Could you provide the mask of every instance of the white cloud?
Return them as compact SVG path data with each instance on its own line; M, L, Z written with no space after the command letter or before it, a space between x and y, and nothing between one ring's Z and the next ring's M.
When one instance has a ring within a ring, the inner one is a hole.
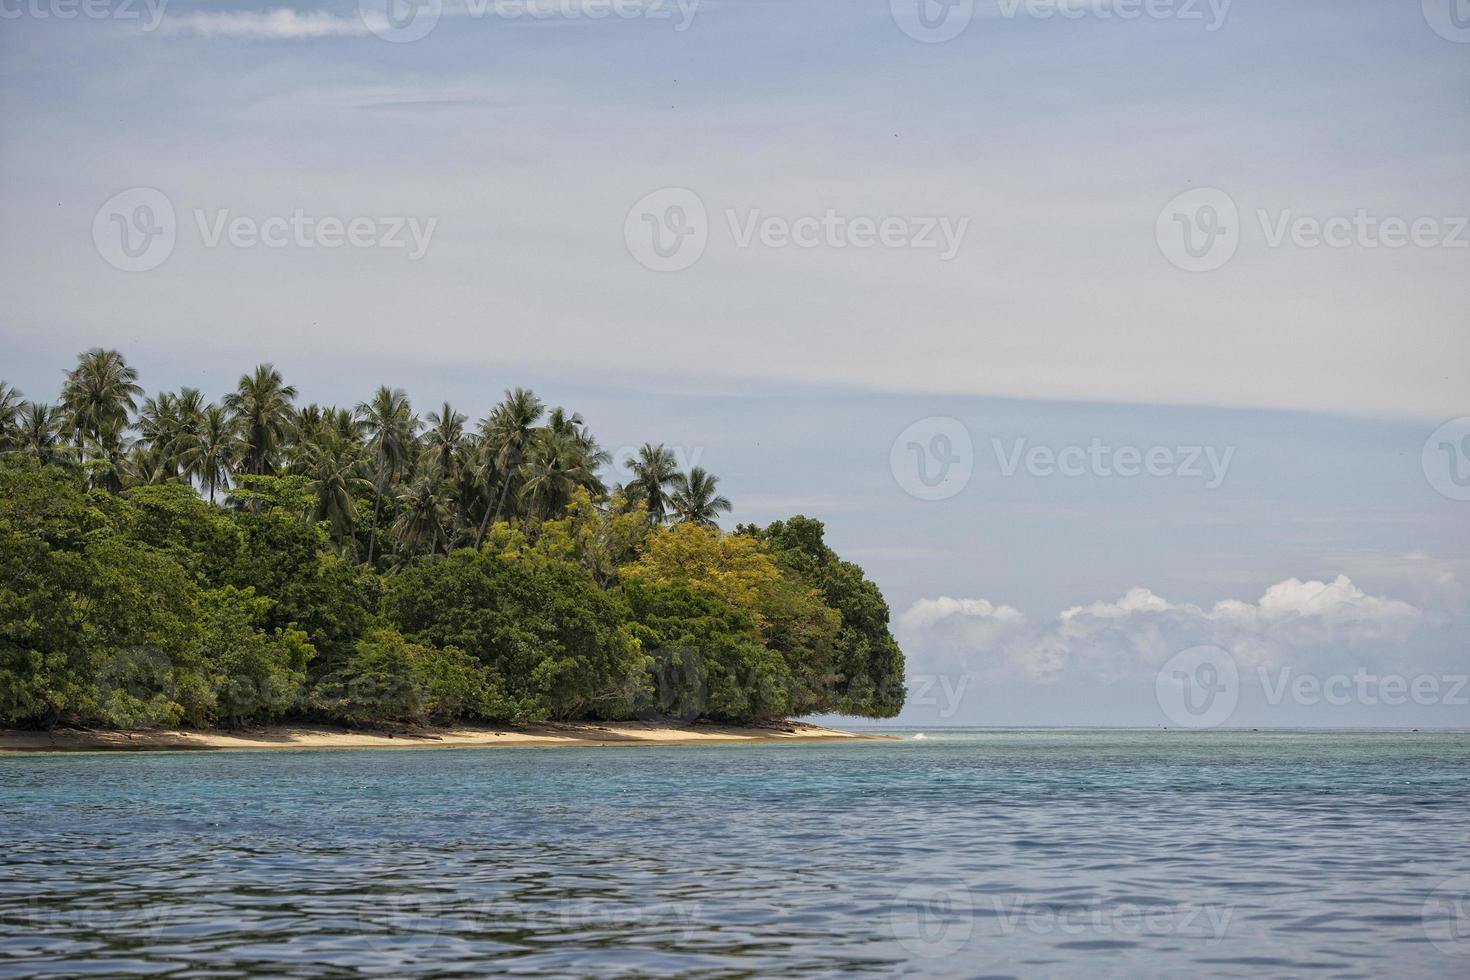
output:
M204 37L255 40L292 40L331 37L355 37L390 31L390 25L380 13L366 11L356 16L343 16L323 11L299 11L284 6L260 11L196 12L167 18L162 26L167 33ZM615 8L590 0L481 0L477 3L445 3L433 15L436 19L456 17L510 21L580 23L624 20L644 16L674 19L688 24L699 4L699 0L681 0L677 14L648 0L623 0Z
M343 17L323 11L299 12L286 7L261 11L195 12L164 20L164 31L175 34L189 34L211 38L231 38L253 40L286 40L367 35L367 24L360 17Z
M1146 588L1134 587L1115 601L1100 601L1065 609L1049 622L1033 622L1018 609L981 599L944 597L918 600L899 618L899 633L906 647L933 665L994 678L1059 679L1063 674L1088 677L1108 683L1151 672L1176 651L1202 643L1222 646L1247 665L1283 665L1402 640L1426 619L1422 609L1402 600L1370 595L1342 575L1329 582L1289 579L1270 586L1256 602L1225 599L1208 608L1171 602Z

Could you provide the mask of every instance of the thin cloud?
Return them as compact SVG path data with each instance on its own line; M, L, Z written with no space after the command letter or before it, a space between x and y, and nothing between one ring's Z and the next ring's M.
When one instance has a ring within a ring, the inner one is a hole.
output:
M324 11L298 11L292 8L281 7L260 11L196 12L166 18L161 27L165 33L214 39L273 40L297 40L336 37L359 37L390 30L390 25L381 14L365 11L356 16L343 16ZM613 9L592 0L480 0L476 2L445 3L432 15L437 19L461 17L535 23L616 21L645 16L679 16L687 24L699 6L699 0L681 0L668 6L673 10L647 0L623 0L616 9L618 16L611 16Z
M287 8L275 8L266 11L195 12L165 19L163 26L165 32L178 35L253 40L295 40L334 37L354 37L368 34L368 26L360 17L344 17L324 11L300 12Z

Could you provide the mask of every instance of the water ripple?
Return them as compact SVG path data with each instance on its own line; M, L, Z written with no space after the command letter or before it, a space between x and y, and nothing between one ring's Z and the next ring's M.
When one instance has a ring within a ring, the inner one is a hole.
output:
M592 754L586 749L39 755L0 757L0 976L475 976L490 972L633 976L881 973L920 976L1257 976L1261 971L1347 977L1462 975L1470 964L1470 737L1449 734L1329 733L983 732L912 742L815 746L633 748Z

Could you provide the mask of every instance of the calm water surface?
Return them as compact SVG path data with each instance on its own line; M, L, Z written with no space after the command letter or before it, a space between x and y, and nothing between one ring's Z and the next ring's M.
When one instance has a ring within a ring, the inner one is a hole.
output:
M864 972L932 976L1470 976L1470 735L1453 733L939 732L895 742L806 746L23 755L0 757L0 975L341 976L482 975L488 973L741 976Z

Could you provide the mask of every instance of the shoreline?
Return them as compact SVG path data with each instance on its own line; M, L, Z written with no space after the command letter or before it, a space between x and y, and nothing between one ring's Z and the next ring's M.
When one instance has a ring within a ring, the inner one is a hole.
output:
M374 731L327 725L275 725L236 731L147 730L143 731L59 729L51 731L0 730L0 753L119 751L236 751L325 749L532 748L655 745L817 743L888 739L892 736L853 733L800 722L790 721L754 726L628 722L548 722L525 725L424 727Z

